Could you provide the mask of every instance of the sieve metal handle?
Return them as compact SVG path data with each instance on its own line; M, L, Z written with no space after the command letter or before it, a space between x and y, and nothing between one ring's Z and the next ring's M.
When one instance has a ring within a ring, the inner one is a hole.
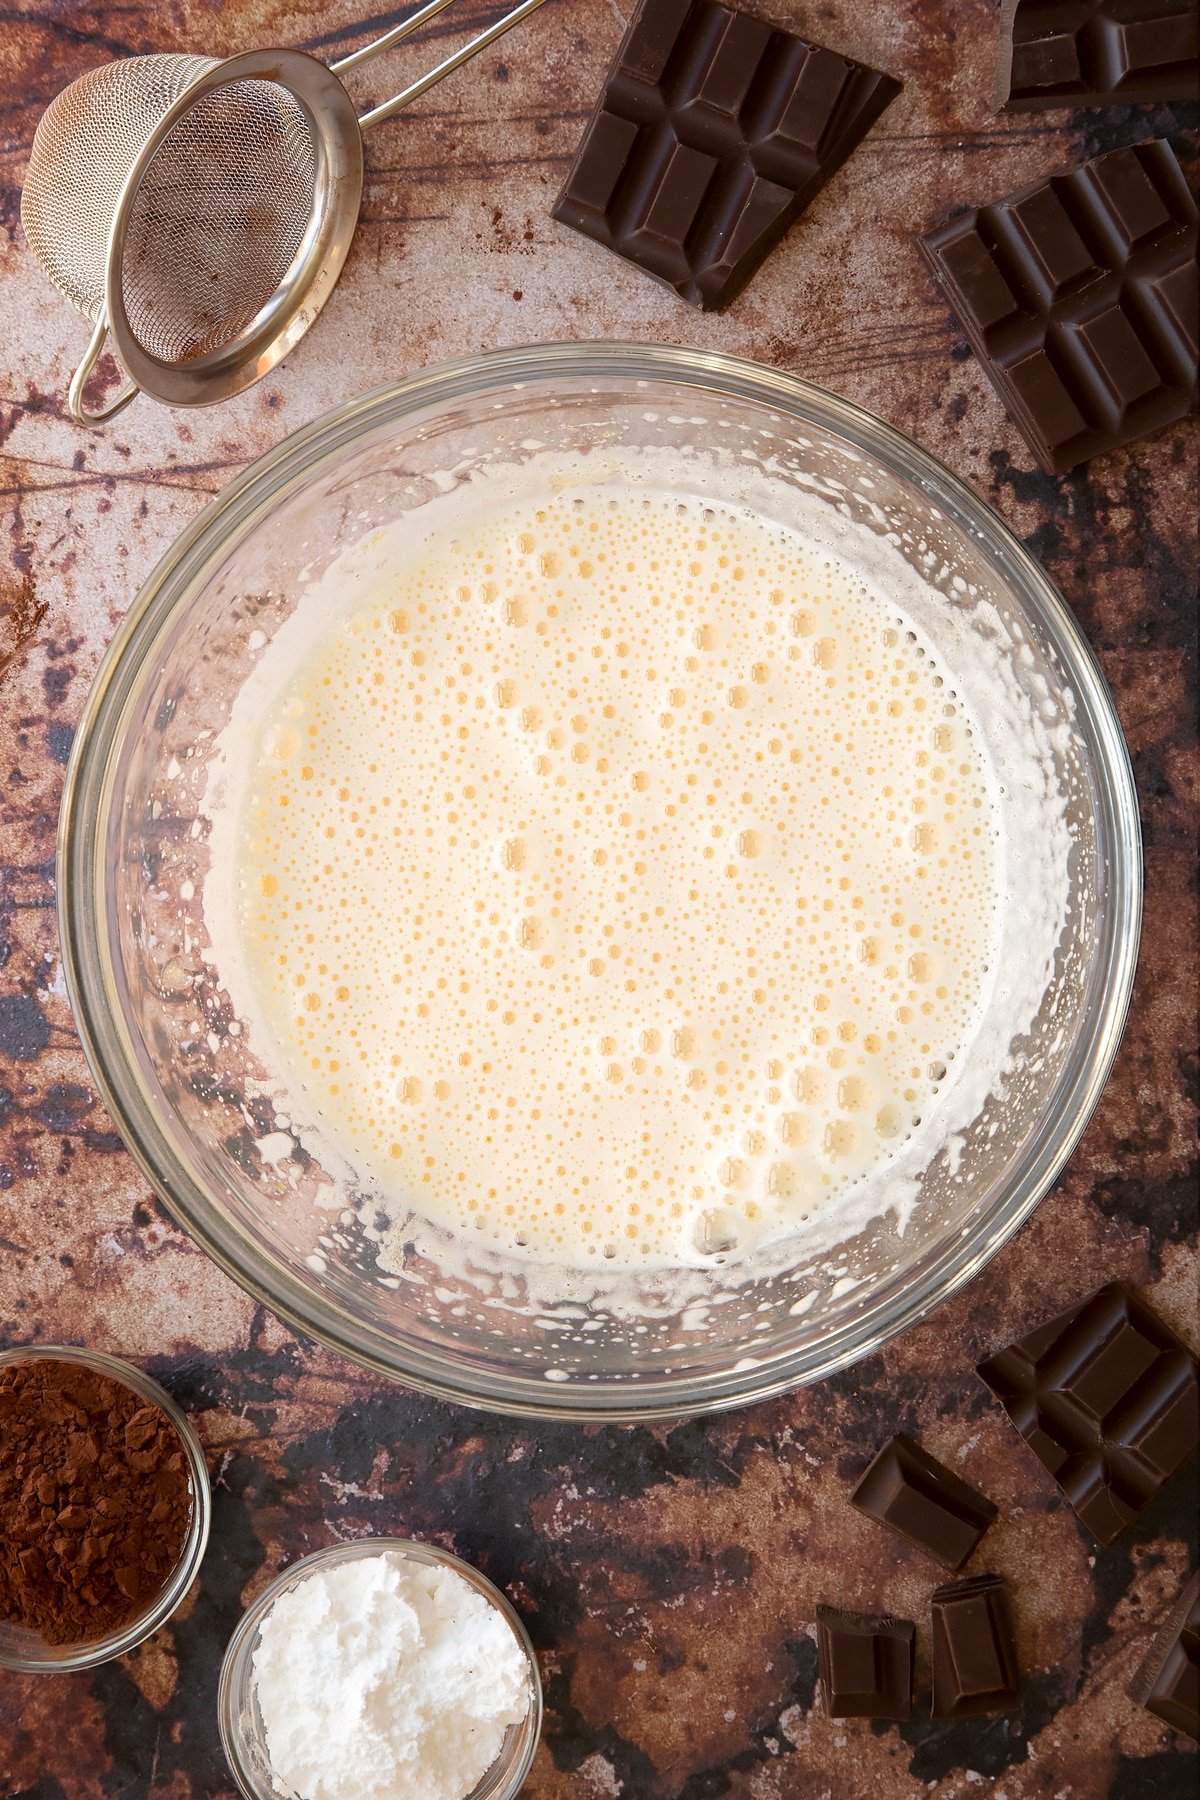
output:
M365 130L393 116L537 10L546 0L523 0L520 4L482 31L424 75L407 86L392 98L360 116L358 122L360 129ZM339 75L372 59L402 41L451 4L454 0L428 0L414 14L370 44L330 65L333 72Z
M111 419L123 410L142 390L130 378L112 401L96 411L89 410L84 401L84 388L98 361L108 332L107 310L102 307L97 319L91 340L72 378L68 392L68 398L71 415L77 422L87 425L98 425Z
M330 64L330 69L338 75L368 62L401 42L453 2L453 0L429 0L399 24L365 46Z

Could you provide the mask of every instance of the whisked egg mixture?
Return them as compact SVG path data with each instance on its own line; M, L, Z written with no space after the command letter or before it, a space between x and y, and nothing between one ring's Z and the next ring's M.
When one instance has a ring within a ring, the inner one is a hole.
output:
M252 975L260 1038L347 1155L437 1223L495 1246L567 1263L695 1263L808 1222L886 1171L899 1146L932 1126L971 1042L987 992L997 933L1000 847L994 781L949 672L903 613L837 557L752 512L615 484L485 508L451 536L414 540L269 675L279 636L267 647L236 828L235 906L238 960Z

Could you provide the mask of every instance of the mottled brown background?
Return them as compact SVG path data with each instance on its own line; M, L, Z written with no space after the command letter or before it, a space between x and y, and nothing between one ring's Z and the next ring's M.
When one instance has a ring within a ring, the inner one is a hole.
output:
M1186 153L1191 120L1181 108L995 117L991 105L995 20L990 0L769 0L772 16L904 77L905 92L728 315L707 318L549 219L549 205L620 32L626 0L555 0L517 35L370 141L364 219L345 275L320 325L267 383L218 412L172 414L143 403L95 436L67 422L62 398L86 328L40 279L16 223L24 159L40 109L66 80L107 57L172 46L226 53L272 40L331 54L355 39L355 0L30 1L0 5L0 656L9 657L0 709L0 1341L79 1341L142 1359L192 1411L212 1457L214 1533L203 1575L180 1617L136 1655L85 1678L0 1679L0 1792L6 1800L229 1796L213 1713L218 1658L241 1608L284 1562L337 1536L398 1530L452 1545L505 1585L529 1622L547 1683L548 1726L528 1793L536 1800L849 1800L994 1795L995 1800L1176 1800L1195 1791L1187 1746L1125 1697L1128 1676L1194 1554L1195 1474L1181 1477L1116 1549L1097 1550L971 1373L976 1356L1111 1275L1134 1280L1184 1333L1194 1332L1194 589L1195 437L1184 427L1055 481L1037 473L919 262L909 235L957 202L986 199L1102 148L1165 132ZM537 339L621 335L722 347L795 370L877 411L940 455L995 504L1057 579L1105 664L1137 765L1147 848L1147 920L1132 1022L1101 1108L1064 1178L1019 1238L962 1297L890 1350L822 1387L714 1421L653 1429L532 1428L469 1414L387 1386L289 1333L207 1263L152 1200L97 1103L65 1000L54 922L54 833L62 775L87 684L115 624L170 538L237 468L324 408L386 377L471 349ZM849 1510L846 1487L875 1444L901 1425L958 1464L1001 1504L984 1562L1012 1577L1027 1684L1020 1718L931 1724L925 1699L904 1728L827 1720L814 1698L816 1601L887 1605L923 1621L936 1571ZM409 51L370 76L374 96L415 61ZM442 43L461 27L459 7L432 28Z

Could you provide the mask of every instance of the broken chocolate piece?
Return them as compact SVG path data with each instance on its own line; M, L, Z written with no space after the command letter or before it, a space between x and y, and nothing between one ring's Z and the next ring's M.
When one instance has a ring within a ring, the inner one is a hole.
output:
M891 1527L952 1571L961 1568L998 1513L992 1502L932 1457L910 1438L900 1433L886 1443L858 1482L851 1502L867 1515Z
M723 308L741 291L766 256L900 90L899 81L714 0L643 0L626 33L552 216L620 254L704 309Z
M996 203L963 213L919 240L992 384L1047 472L1056 473L1185 417L1195 407L1197 386L1197 208L1177 159L1164 139L1105 154L1065 174L1032 185Z
M1078 0L1002 0L996 102L1006 111L1059 107L1097 106L1196 98L1200 80L1200 17L1192 0Z
M1131 1697L1164 1721L1200 1743L1200 1577L1193 1576L1166 1620L1131 1685Z
M1196 1359L1130 1287L1113 1282L979 1365L979 1372L1089 1529L1103 1544L1112 1544L1196 1449L1200 1439L1200 1395Z
M933 1717L946 1718L1013 1710L1019 1705L1020 1689L1011 1606L1003 1579L993 1575L982 1575L938 1588L932 1598Z
M862 1717L904 1720L911 1714L915 1627L910 1621L887 1616L867 1615L823 1605L817 1609L820 1678L826 1711L830 1717Z

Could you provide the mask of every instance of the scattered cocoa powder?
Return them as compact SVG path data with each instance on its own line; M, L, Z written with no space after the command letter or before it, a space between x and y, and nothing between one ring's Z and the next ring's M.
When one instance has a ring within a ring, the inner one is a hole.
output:
M0 683L4 678L10 665L18 657L34 634L48 610L47 603L38 597L32 573L25 571L15 585L5 591L2 571L0 571Z
M144 1611L175 1568L191 1522L192 1496L186 1454L178 1433L166 1414L132 1389L71 1360L45 1357L0 1366L0 1619L35 1630L50 1645L91 1641L119 1629Z

